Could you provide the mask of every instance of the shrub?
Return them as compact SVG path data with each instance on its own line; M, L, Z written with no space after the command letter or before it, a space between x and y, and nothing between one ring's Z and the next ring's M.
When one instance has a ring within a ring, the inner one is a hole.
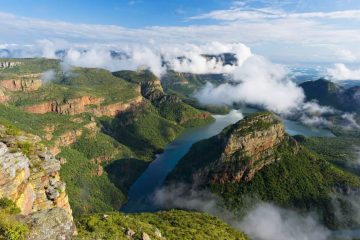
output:
M23 224L16 220L16 218L15 214L21 213L20 212L20 210L13 201L10 200L5 198L1 198L0 201L0 239L13 240L21 240L25 239L28 229L27 225Z

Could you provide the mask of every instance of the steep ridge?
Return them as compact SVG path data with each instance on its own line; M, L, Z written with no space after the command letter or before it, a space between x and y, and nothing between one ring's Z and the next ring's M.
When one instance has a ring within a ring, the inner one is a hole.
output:
M223 133L220 138L223 148L222 154L218 162L212 167L217 171L212 173L211 182L216 182L220 183L229 182L234 182L238 183L242 181L250 181L259 170L279 159L275 154L276 147L284 141L290 140L285 133L284 126L274 116L267 114L260 114L253 118L247 119L232 126ZM240 162L237 168L231 168L231 164L227 165L228 162L236 162L243 158L242 166Z
M356 111L356 112L360 111L360 87L356 86L348 88L345 88L337 84L324 79L320 79L315 81L308 81L299 85L303 88L307 100L314 100L318 101L321 105L330 106L340 110L347 111Z
M19 77L23 79L11 79L1 80L0 82L0 86L1 86L7 90L13 92L20 91L25 92L29 92L38 90L42 85L41 74L30 74L28 75L23 75Z
M171 177L178 176L187 182L191 182L197 185L203 185L209 183L218 183L220 184L229 182L234 183L246 182L251 180L257 172L266 166L276 161L280 160L276 153L276 149L281 143L289 141L296 147L295 152L299 149L296 142L286 135L284 128L280 121L272 114L266 112L264 113L258 113L250 118L248 117L226 128L218 135L194 145L188 154L184 157L171 175ZM190 175L185 175L181 173L183 168L187 173L185 164L191 164L198 169ZM210 143L213 148L201 158L200 155L204 154L205 148L201 145L207 145L204 143ZM189 156L196 158L196 162L190 162Z
M141 92L142 96L150 101L155 107L159 109L161 116L171 121L174 121L182 125L192 126L196 125L200 125L213 120L210 113L196 109L189 105L183 102L178 96L165 93L163 89L161 81L152 73L148 70L143 70L138 72L128 71L124 71L114 72L113 75L120 78L124 79L130 82L139 84L141 87Z
M333 203L338 196L358 194L360 189L360 179L339 169L318 157L299 144L291 137L285 133L283 124L273 114L266 112L252 115L225 129L218 135L206 140L194 144L190 150L180 161L166 181L168 185L181 183L190 184L193 188L208 189L217 194L222 198L226 206L231 209L241 209L249 197L271 202L288 207L317 211L328 226L332 227L350 225L354 223L353 219L336 219ZM349 211L345 205L343 212Z
M122 102L105 105L101 105L102 102L104 102L104 97L99 97L83 96L83 97L67 100L64 102L54 101L50 102L46 102L35 105L28 106L24 107L24 110L31 113L35 113L42 114L52 112L68 115L75 115L80 114L85 112L94 113L97 117L104 116L111 116L113 117L119 114L129 110L134 107L139 106L143 100L140 96L136 98L126 102ZM85 108L90 105L92 105L92 108Z
M34 135L24 133L12 127L0 126L0 198L12 200L20 210L20 217L21 221L29 226L30 230L29 239L56 239L60 237L67 238L71 237L74 233L75 229L72 217L72 211L69 204L65 183L61 181L59 172L60 170L60 162L40 143L41 139ZM43 230L54 224L54 229L48 232ZM62 220L57 222L60 218Z
M21 62L4 61L3 61L1 62L0 63L0 68L12 68L21 64Z

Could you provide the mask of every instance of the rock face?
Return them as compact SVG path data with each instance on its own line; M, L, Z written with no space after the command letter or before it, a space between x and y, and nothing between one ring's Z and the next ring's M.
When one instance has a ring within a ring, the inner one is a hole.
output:
M95 116L108 116L113 117L125 112L129 111L143 104L143 98L140 96L130 101L123 103L116 103L102 106L98 106L95 108L88 111L94 113Z
M5 127L0 124L0 198L8 198L15 202L20 209L22 215L29 216L36 216L37 219L43 215L55 220L55 212L61 212L60 219L66 219L67 225L73 225L72 218L72 212L68 200L65 183L61 181L59 173L60 167L60 161L55 158L40 142L40 138L36 136L23 133L17 134L12 133ZM67 227L68 231L67 234L72 236L74 227ZM39 237L34 239L59 239L57 238L43 238ZM33 220L39 225L39 220ZM29 231L32 231L32 226Z
M272 113L264 112L248 117L225 129L218 135L194 145L186 156L180 162L173 172L169 176L168 180L174 179L181 180L192 183L199 186L210 184L237 183L250 181L258 171L276 161L280 160L276 152L278 147L285 141L291 142L294 146L295 152L299 147L293 139L286 135L283 124Z
M3 62L0 62L0 69L11 68L15 67L21 64L21 62L12 62L7 61Z
M104 98L99 98L88 96L82 96L84 97L73 99L68 100L65 102L54 101L50 102L46 102L35 105L25 107L24 110L33 113L37 113L44 114L42 113L55 112L61 114L72 115L79 114L85 112L85 107L88 105L100 105L104 100Z
M5 95L5 90L0 88L0 103L6 103L8 99L8 96Z
M0 82L0 86L1 86L8 91L15 92L19 91L26 92L30 92L38 90L42 85L41 74L31 74L29 75L25 75L21 76L21 79L17 79L1 80Z
M30 240L66 240L71 239L75 230L75 227L71 219L69 219L67 214L65 210L60 208L51 208L53 209L39 211L28 216L23 220L26 223L31 227L31 232L27 239Z
M24 107L24 110L31 113L44 114L44 113L53 112L65 115L73 115L80 114L84 112L89 112L93 113L97 116L115 116L132 108L138 106L142 103L142 97L140 96L127 102L123 102L115 103L107 105L102 105L104 98L100 97L100 98L88 96L82 96L84 97L73 99L68 100L65 102L54 101L50 102L46 102L34 105ZM87 106L94 106L88 109Z
M143 96L151 101L155 101L160 99L165 95L159 79L157 79L153 81L145 81L141 82L141 92L142 96Z
M222 153L214 167L217 171L211 174L212 181L221 183L226 182L239 182L243 180L248 181L252 179L256 172L260 170L265 166L279 159L275 155L275 150L277 145L284 141L286 137L284 127L280 121L273 114L264 113L251 118L246 118L232 126L231 128L221 134L220 139L223 149ZM232 168L231 165L225 163L230 162L236 163L237 168Z

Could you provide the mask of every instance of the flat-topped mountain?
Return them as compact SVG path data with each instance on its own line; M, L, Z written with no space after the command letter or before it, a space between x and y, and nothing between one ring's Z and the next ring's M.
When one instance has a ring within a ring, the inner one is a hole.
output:
M211 138L199 142L193 145L190 150L180 161L175 169L167 178L167 184L177 184L181 182L196 188L208 189L217 194L224 200L226 206L232 209L238 209L242 207L247 197L273 202L284 206L317 211L322 215L324 221L331 227L339 223L335 218L331 204L332 198L339 194L357 192L360 188L360 180L354 176L346 173L318 157L299 144L295 139L285 133L283 124L276 116L268 112L253 114L226 128L219 134Z
M291 140L291 138L285 134L284 128L280 121L272 114L264 112L238 122L226 128L218 135L194 145L192 149L184 158L177 167L172 176L178 176L183 180L199 185L203 185L209 183L237 183L250 181L259 170L279 159L276 153L276 148L282 143L288 141L295 146L295 142ZM190 173L188 167L194 169L195 165L197 169L190 176L182 173ZM207 143L212 146L206 149Z

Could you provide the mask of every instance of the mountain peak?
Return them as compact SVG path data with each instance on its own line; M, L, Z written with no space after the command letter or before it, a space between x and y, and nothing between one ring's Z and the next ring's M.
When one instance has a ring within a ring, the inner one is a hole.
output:
M222 138L224 148L224 152L228 157L238 151L242 151L248 155L255 155L274 144L280 142L284 139L285 135L284 127L280 120L273 114L268 112L261 112L248 117L246 117L233 125L230 128L223 131ZM264 144L266 142L269 144ZM270 141L272 143L269 145Z
M251 115L224 129L221 133L216 136L193 145L190 151L183 159L172 174L176 178L181 175L182 180L186 182L192 182L198 185L202 185L210 183L227 183L225 182L237 183L250 181L256 173L266 166L280 159L277 153L277 149L284 143L293 146L295 153L299 148L298 144L290 137L285 132L282 122L273 114L269 112L262 112ZM190 164L192 169L198 169L187 176L182 170L189 168Z
M277 160L278 160L275 153L276 147L288 138L285 132L284 127L280 120L273 114L268 112L261 112L247 117L233 125L229 129L225 129L220 136L222 144L223 150L216 167L219 171L212 175L211 178L213 182L239 182L243 180L247 181L251 180L257 171Z

